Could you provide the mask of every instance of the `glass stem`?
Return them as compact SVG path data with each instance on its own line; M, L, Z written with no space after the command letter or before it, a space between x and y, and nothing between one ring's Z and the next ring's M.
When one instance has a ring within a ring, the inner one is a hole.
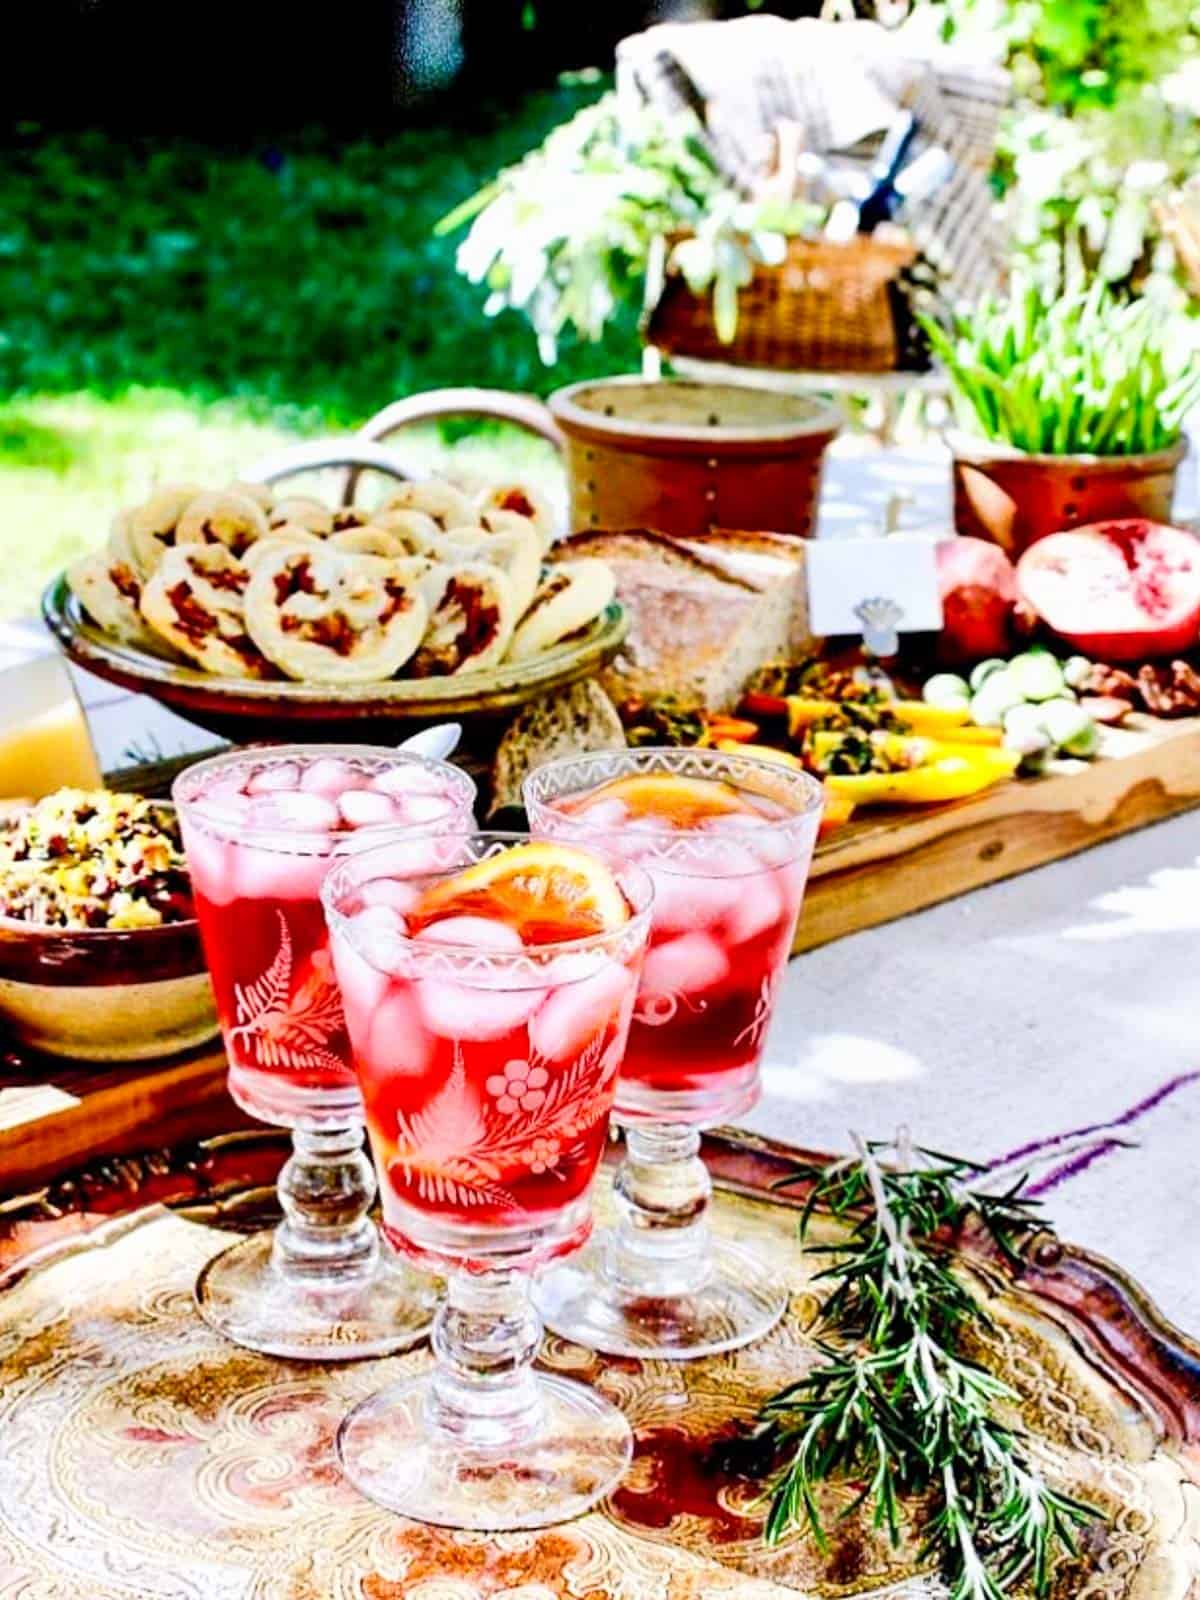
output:
M618 1219L607 1244L607 1271L619 1293L638 1298L676 1298L696 1291L704 1284L712 1271L708 1214L712 1184L700 1155L700 1131L684 1124L629 1126L625 1130L626 1155L617 1173L613 1192Z
M373 1273L380 1249L377 1231L366 1214L376 1192L375 1175L363 1148L363 1129L360 1122L343 1128L318 1131L293 1130L293 1152L280 1172L277 1188L284 1219L274 1234L273 1259L276 1269L303 1286L335 1288Z
M508 1269L476 1274L457 1272L448 1279L446 1296L435 1317L431 1341L436 1361L430 1388L430 1425L468 1448L506 1447L536 1435L542 1426L542 1403L532 1365L540 1345L541 1325L530 1300L528 1276Z

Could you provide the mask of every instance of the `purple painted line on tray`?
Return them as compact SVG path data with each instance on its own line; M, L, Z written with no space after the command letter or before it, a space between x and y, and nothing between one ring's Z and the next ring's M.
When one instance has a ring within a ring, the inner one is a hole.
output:
M1078 1128L1030 1142L999 1157L988 1164L985 1170L994 1171L1029 1157L1050 1151L1090 1135L1106 1133L1135 1122L1181 1088L1200 1080L1200 1070L1175 1076L1150 1094L1111 1120Z
M1094 1162L1118 1149L1129 1148L1128 1142L1116 1139L1107 1139L1079 1153L1067 1162L1062 1163L1036 1182L1026 1187L1023 1193L1029 1197L1036 1197L1044 1194L1089 1168Z

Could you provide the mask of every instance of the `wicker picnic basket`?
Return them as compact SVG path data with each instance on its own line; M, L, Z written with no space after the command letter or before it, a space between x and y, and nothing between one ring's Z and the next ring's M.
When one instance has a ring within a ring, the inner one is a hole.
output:
M678 357L762 369L880 373L927 368L928 353L914 327L913 311L934 293L956 303L973 301L1005 280L1009 250L988 183L997 128L1008 93L1007 74L971 53L939 47L926 54L874 23L784 19L763 14L724 21L659 23L622 41L617 52L617 93L631 115L648 106L668 118L687 111L700 119L699 137L718 172L744 198L799 199L797 156L806 151L825 158L847 194L867 191L885 126L906 109L918 122L912 157L936 146L951 158L951 174L928 195L905 204L902 220L911 245L862 236L843 242L794 238L781 265L760 267L739 294L737 334L727 345L717 337L707 295L693 296L681 276L648 274L648 311L643 330L650 346Z
M885 242L864 235L843 243L795 238L789 241L786 259L778 265L757 265L752 281L739 293L737 325L732 342L723 342L718 335L708 294L693 294L681 274L670 272L645 324L646 342L665 353L733 365L774 369L852 372L889 372L901 365L895 308L898 275L916 259L916 247L907 241Z

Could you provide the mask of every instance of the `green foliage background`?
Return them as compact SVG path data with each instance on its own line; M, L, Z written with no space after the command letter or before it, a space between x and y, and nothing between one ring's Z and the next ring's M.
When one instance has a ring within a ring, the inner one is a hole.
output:
M1139 292L1150 286L1169 299L1174 263L1160 236L1152 204L1200 170L1200 9L1192 0L926 0L942 11L944 35L994 46L1000 41L1013 79L1013 102L1004 123L997 177L1009 200L1019 247L1050 280L1059 272L1065 253L1108 280Z
M383 138L342 143L315 129L277 150L228 148L185 140L129 142L94 132L49 135L26 127L4 155L0 184L0 616L29 613L46 578L81 550L102 542L115 507L145 494L154 482L185 476L218 481L288 436L351 428L398 395L443 385L468 383L545 392L575 376L630 369L639 359L633 315L626 316L603 347L574 350L552 373L541 364L525 323L514 314L484 319L479 294L453 270L454 240L433 238L435 220L601 91L602 80L532 94L511 108L475 113L477 126L417 126ZM517 439L476 440L481 471L532 460L535 472L546 466ZM444 441L428 435L415 446L433 459Z
M1200 48L1200 8L1185 0L1038 0L946 0L946 10L954 31L986 31L1005 39L1019 94L1031 96L1070 110L1113 106L1126 96L1170 73Z
M543 388L567 379L545 373L522 325L514 317L483 323L477 296L453 271L454 240L433 238L433 223L458 201L599 91L594 84L538 94L473 135L451 126L419 127L379 140L337 144L315 131L280 150L241 152L187 142L124 143L98 132L40 137L33 131L10 156L0 195L0 390L8 394L79 391L113 397L133 386L173 388L201 400L237 400L254 416L311 427L353 425L398 394L452 382ZM631 333L605 351L579 358L591 370L628 362L636 354Z

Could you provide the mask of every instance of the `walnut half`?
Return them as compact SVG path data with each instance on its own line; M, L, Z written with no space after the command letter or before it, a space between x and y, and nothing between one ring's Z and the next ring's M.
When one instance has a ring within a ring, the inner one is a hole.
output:
M1147 710L1158 716L1169 717L1193 713L1200 709L1200 676L1185 660L1175 659L1169 666L1145 664L1138 670L1137 685Z

